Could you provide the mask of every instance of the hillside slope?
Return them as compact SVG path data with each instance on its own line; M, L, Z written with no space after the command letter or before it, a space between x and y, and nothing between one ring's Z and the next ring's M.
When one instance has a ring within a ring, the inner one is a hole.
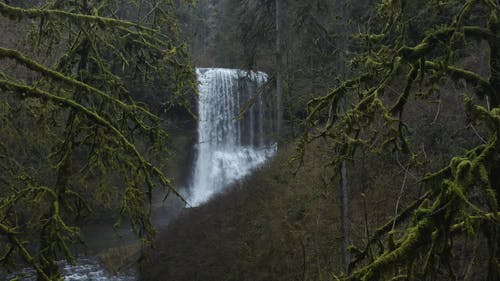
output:
M285 149L270 163L236 186L230 191L199 207L186 209L177 220L159 235L153 249L148 250L142 263L140 272L142 280L299 280L327 280L332 272L339 272L341 242L339 217L338 195L335 184L337 180L320 164L327 162L328 152L324 143L318 141L309 147L303 165L294 177L294 168L287 164L292 149ZM371 225L377 226L390 217L397 194L389 187L382 193L375 190L364 190L364 196L359 196L360 190L355 188L352 195L353 225L353 236L355 240L363 239L366 233L365 214Z

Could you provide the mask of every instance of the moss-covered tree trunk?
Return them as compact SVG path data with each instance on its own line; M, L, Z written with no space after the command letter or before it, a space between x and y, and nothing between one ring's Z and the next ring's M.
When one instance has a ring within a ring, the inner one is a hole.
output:
M490 18L488 25L490 32L495 36L490 39L490 75L489 82L493 91L490 96L491 101L490 102L492 110L498 110L500 106L500 20L497 16L493 15ZM494 228L488 231L492 234L488 239L490 255L488 270L488 281L500 280L500 267L499 260L500 238ZM500 201L500 172L500 157L497 152L500 151L500 144L497 144L496 149L497 153L495 158L492 162L493 167L492 171L496 171L498 172L489 173L489 179L492 187L496 193L496 199L497 205ZM500 128L497 128L497 134L496 138L500 140Z
M344 272L348 273L350 261L351 260L349 248L351 244L351 224L349 208L350 210L350 200L349 196L350 192L347 168L347 160L343 160L341 164L340 173L341 180L340 181L340 194L341 204L340 208L341 216L341 229L343 241L342 245L342 260ZM341 15L342 19L340 31L340 40L339 45L341 54L340 59L339 71L342 78L344 80L348 77L347 68L347 57L349 42L349 20L350 16L349 1L346 0L341 3ZM347 100L343 98L340 105L340 110L345 113Z
M283 81L283 37L282 39L283 31L283 0L276 0L275 2L276 38L276 92L277 114L276 119L278 140L281 136L282 132L282 103Z
M499 107L500 103L500 36L499 38L500 30L500 20L494 17L490 17L489 28L494 37L490 39L490 66L491 72L489 81L491 85L495 92L491 97L491 104L492 108Z
M77 133L76 128L78 127L77 120L77 110L71 109L67 118L65 128L65 138L62 150L64 151L63 156L57 167L57 174L54 185L54 189L58 197L58 203L61 208L65 207L65 195L72 172L72 160L75 137ZM57 238L52 236L56 233L50 226L50 219L55 211L52 207L49 213L45 215L47 222L47 227L43 227L40 237L40 263L42 264L44 272L52 279L60 278L60 274L57 266L54 261L57 260L57 249L51 246L51 241ZM90 46L88 40L83 40L78 46L79 60L77 74L80 81L85 83L89 82L85 78L85 73L87 70L87 65ZM80 103L82 99L81 94L78 90L73 93L73 98ZM83 7L84 11L88 11L88 6L87 1L83 1ZM43 276L39 274L37 279L41 281L45 280Z

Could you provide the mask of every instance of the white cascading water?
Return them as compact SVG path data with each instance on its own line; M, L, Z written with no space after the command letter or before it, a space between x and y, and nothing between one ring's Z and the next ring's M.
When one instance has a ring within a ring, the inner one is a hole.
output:
M263 98L260 89L267 80L267 75L262 72L250 72L232 69L212 68L197 68L197 75L199 83L198 120L198 152L195 164L193 180L188 201L191 206L198 206L206 201L229 185L249 174L251 170L262 164L274 154L277 148L276 144L270 141L272 118L272 112L266 112ZM243 117L237 118L241 111L247 105L251 105L244 113Z

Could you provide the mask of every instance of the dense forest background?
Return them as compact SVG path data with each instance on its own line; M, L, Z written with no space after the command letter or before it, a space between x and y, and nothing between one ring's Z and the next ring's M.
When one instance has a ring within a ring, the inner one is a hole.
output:
M460 160L473 159L473 149L495 141L492 133L472 116L466 99L491 111L493 96L480 94L483 81L495 79L493 42L466 30L471 27L492 28L492 14L498 13L498 5L479 1L381 1L287 1L199 1L197 6L181 9L181 25L197 65L263 70L272 75L270 83L275 83L280 71L283 79L283 128L280 153L273 162L226 194L194 210L188 210L159 237L141 274L146 281L163 277L178 280L329 280L334 279L365 280L494 280L498 275L498 256L495 230L483 232L482 223L470 225L469 234L456 236L450 232L465 221L449 213L428 223L421 220L421 213L434 214L456 204L449 212L466 213L472 208L498 221L496 199L486 199L488 192L499 193L495 175L489 175L487 193L476 189L483 184L469 182L463 196L468 198L465 207L449 193L438 195L431 190L447 190L447 183L432 178L434 172L460 169ZM395 59L406 47L415 53L413 58L403 58L404 67L395 66ZM276 61L278 31L282 39L281 66ZM419 223L444 225L420 229ZM279 2L282 10L278 19L276 6ZM379 91L381 97L373 100L373 93ZM420 237L420 232L426 232L433 237ZM369 75L371 82L358 81ZM448 28L458 33L446 34ZM330 97L343 96L343 101ZM316 105L323 111L317 114ZM277 21L283 26L277 30Z
M500 3L490 0L407 1L243 0L151 1L84 0L80 1L0 1L2 39L0 49L0 184L0 260L8 270L25 263L37 268L40 280L56 279L55 258L72 259L72 246L81 240L82 221L130 222L139 236L150 242L141 255L139 277L143 280L496 280L500 279L499 246L500 126ZM180 215L153 239L154 230L148 218L157 199L189 182L192 147L196 139L196 87L194 67L223 67L265 71L270 77L264 96L282 106L277 108L279 152L275 159L207 204L178 211Z

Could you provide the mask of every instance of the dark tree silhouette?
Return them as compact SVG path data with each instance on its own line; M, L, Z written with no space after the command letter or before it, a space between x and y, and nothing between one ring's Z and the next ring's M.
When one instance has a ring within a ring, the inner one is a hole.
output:
M0 103L1 107L0 144L0 262L9 268L19 257L36 270L39 280L55 280L60 277L54 260L64 258L73 261L70 245L81 241L80 222L82 218L92 217L92 208L105 206L117 209L118 225L124 217L129 220L135 232L146 240L155 232L150 221L152 190L158 188L176 192L153 156L164 157L168 149L165 144L166 133L160 126L160 119L149 111L144 104L135 102L130 93L132 81L146 85L160 85L165 93L161 100L184 100L187 92L192 90L195 78L193 69L189 64L184 46L177 36L176 20L173 16L174 4L170 1L155 1L139 3L108 0L85 1L44 1L43 7L33 4L31 8L20 8L0 1L0 12L3 22L11 21L21 31L9 48L6 36L0 46Z

